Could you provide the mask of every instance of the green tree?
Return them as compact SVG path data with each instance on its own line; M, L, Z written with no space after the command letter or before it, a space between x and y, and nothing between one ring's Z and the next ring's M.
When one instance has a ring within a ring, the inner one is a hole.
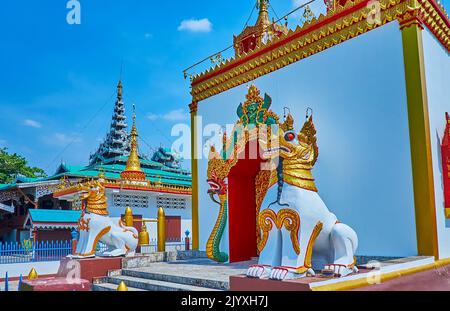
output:
M15 153L13 154L8 153L7 148L0 148L0 183L12 183L17 176L21 175L27 177L34 178L45 177L47 176L44 170L36 167L29 167L27 160L23 157Z

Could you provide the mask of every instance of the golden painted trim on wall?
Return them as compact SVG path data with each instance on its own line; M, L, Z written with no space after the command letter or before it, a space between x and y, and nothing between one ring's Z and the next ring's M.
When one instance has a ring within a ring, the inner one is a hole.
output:
M425 71L423 55L422 29L419 21L415 20L412 23L408 18L406 26L401 25L407 99L410 141L413 183L415 215L418 255L434 256L439 259L437 231L435 198L431 146L427 96L426 87Z
M199 250L199 187L198 178L199 174L198 172L197 145L198 140L197 133L197 103L193 102L190 106L191 116L191 160L192 182L192 189L195 191L192 191L192 204L191 208L192 216L192 250Z
M390 272L381 274L379 281L382 283L396 278L430 270L439 268L450 264L450 260L442 260L432 263L416 267L404 269L397 271ZM312 291L344 291L371 285L370 281L373 281L373 277L364 277L358 279L345 281L337 283L328 284L311 288Z
M343 7L339 7L332 15L326 16L322 15L294 31L290 31L284 36L247 54L229 60L195 77L192 82L192 89L191 93L195 103L210 97L274 71L367 32L375 28L400 18L410 11L418 10L422 20L446 49L450 52L450 24L428 0L381 0L381 25L368 24L367 19L370 10L366 7L368 0L349 2Z

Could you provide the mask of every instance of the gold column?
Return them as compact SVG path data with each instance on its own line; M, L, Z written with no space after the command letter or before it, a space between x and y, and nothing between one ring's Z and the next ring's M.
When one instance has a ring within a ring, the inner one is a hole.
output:
M423 53L422 34L422 24L417 11L411 12L400 21L400 26L402 37L406 88L408 112L412 168L417 242L418 254L439 257L438 250L435 198L432 161L428 107Z
M164 210L161 206L158 210L157 221L157 232L158 230L157 244L158 252L165 252L166 234L165 230L166 230L165 214Z
M191 160L192 182L192 250L199 250L199 223L198 219L199 213L198 172L198 168L197 149L198 145L197 128L197 114L198 102L192 102L189 106L191 114Z

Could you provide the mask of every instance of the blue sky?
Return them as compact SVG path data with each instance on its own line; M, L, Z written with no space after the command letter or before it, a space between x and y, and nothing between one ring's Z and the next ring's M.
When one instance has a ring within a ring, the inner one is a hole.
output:
M2 41L0 51L0 109L0 145L25 156L32 165L40 166L51 174L61 161L72 164L86 164L90 155L107 132L113 108L116 86L122 62L123 66L124 99L129 117L132 103L136 103L140 135L151 146L171 145L170 129L177 122L188 122L189 82L183 78L182 70L213 52L232 43L232 35L240 32L252 9L254 0L213 2L204 0L188 1L153 1L135 0L106 2L81 0L81 25L69 25L66 21L66 0L51 0L27 1L26 5L21 1L3 0L0 10L0 25ZM279 16L291 9L294 2L274 0L272 4ZM204 20L199 27L190 27L189 19ZM150 152L149 147L141 142L141 147L144 154Z
M132 103L137 105L138 125L143 141L154 147L162 145L170 146L174 138L170 137L170 131L173 125L180 122L188 123L189 81L183 79L182 70L197 61L231 44L233 34L240 33L254 5L254 0L211 1L201 0L179 1L147 1L143 0L107 1L79 0L81 4L81 25L70 25L66 22L67 0L56 0L24 1L4 0L0 8L0 32L2 40L0 51L0 145L25 156L31 164L41 167L49 173L53 172L61 161L75 165L87 164L89 154L95 150L108 129L113 108L117 81L123 64L124 99L129 117ZM282 16L303 0L271 0L272 6L278 16ZM141 141L141 152L150 153L150 148ZM290 19L290 26L294 28L295 20ZM202 22L192 24L191 19Z

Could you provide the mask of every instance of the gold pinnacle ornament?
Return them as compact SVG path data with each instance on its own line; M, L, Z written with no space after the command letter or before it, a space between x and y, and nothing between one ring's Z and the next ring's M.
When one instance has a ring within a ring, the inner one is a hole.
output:
M124 282L125 281L121 281L121 282L117 288L117 291L128 291L128 288Z
M36 270L34 269L36 268L32 268L28 275L28 280L33 280L38 278L38 274Z

